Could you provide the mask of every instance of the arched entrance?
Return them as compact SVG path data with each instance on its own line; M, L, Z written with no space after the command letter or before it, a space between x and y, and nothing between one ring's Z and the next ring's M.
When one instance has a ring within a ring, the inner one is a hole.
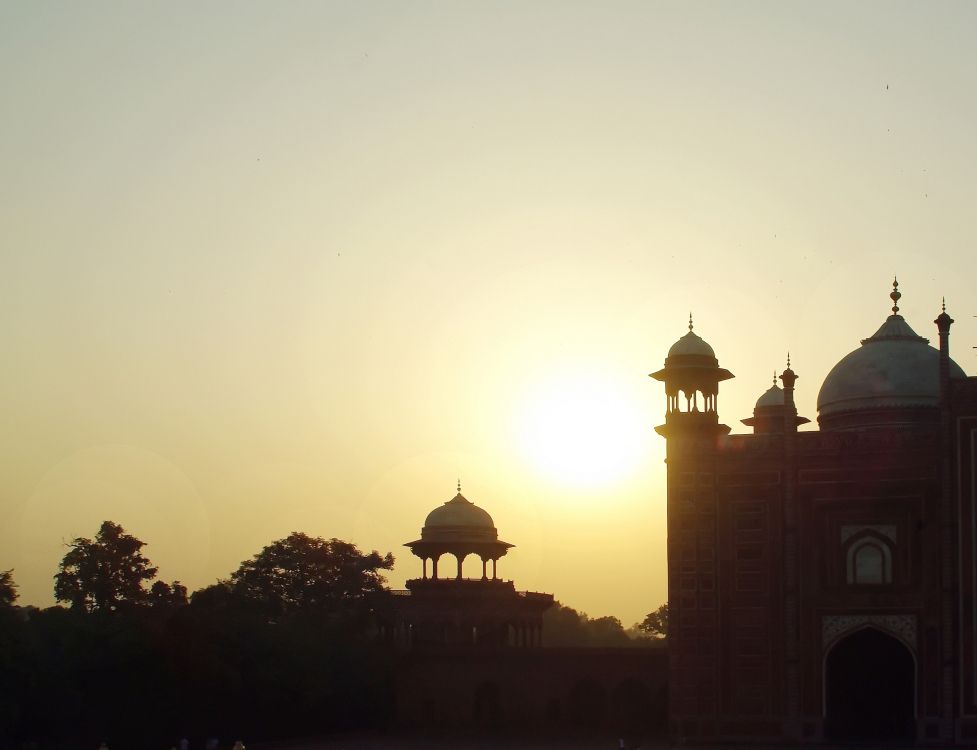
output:
M915 661L909 650L901 641L869 626L838 641L827 655L825 662L825 737L834 740L913 740L915 736Z

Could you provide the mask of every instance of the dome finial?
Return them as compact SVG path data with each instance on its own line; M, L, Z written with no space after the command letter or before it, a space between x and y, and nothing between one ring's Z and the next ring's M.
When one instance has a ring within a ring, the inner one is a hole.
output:
M945 300L945 296L941 298L941 310L944 314L946 311Z
M898 302L902 295L898 290L899 283L896 277L894 275L893 286L893 290L889 295L893 302L892 313L897 315L899 311Z
M458 478L457 483L457 490L458 494L461 494L461 487L460 478Z
M692 314L690 311L689 318L688 328L690 332L693 330L693 321Z
M790 354L788 350L787 357L787 369L790 369L791 365L790 358Z
M773 372L773 377L772 383L776 388L777 382L777 375L776 371Z

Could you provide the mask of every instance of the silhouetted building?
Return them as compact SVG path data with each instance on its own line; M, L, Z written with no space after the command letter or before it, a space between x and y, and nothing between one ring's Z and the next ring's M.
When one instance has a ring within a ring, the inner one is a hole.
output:
M400 649L396 689L396 720L401 727L431 730L485 730L642 732L664 723L666 655L661 648L543 648L542 613L554 603L552 594L516 591L514 583L497 578L498 561L514 546L500 539L491 516L462 495L459 487L457 495L428 514L419 539L405 544L421 561L421 578L409 580L405 591L393 592L393 607L384 624L385 634ZM472 554L481 560L481 577L473 579L462 578L463 561ZM446 578L439 562L446 556L456 564Z
M795 374L789 366L759 399L752 417L744 420L754 433L734 435L718 419L718 386L733 375L720 367L713 349L691 329L669 350L664 368L651 376L665 383L667 402L665 424L656 429L667 441L670 730L675 737L687 741L821 741L825 739L904 739L935 743L977 741L977 518L975 502L977 455L977 378L968 377L949 357L950 318L944 310L937 319L939 351L917 335L898 312L898 284L894 284L892 316L829 372L817 397L819 430L802 432L794 401Z
M405 544L422 562L422 578L406 581L407 591L396 592L394 638L399 645L415 649L453 646L489 648L516 647L539 647L542 643L542 613L554 603L552 594L516 591L513 582L498 579L497 563L514 545L499 539L491 515L462 496L459 485L457 495L428 514L419 539ZM467 579L462 577L463 563L470 554L481 560L481 578ZM439 574L439 562L444 555L454 557L456 564L455 574L447 577ZM428 561L432 564L429 578Z

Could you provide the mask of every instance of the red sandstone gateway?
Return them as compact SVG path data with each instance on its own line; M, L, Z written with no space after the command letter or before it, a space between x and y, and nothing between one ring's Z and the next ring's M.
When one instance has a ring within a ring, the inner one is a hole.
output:
M806 419L798 416L793 399L796 376L789 366L758 400L753 417L744 420L754 434L734 435L718 419L718 383L733 376L720 368L713 349L691 330L670 349L664 368L651 376L664 382L668 400L665 423L656 430L667 439L668 572L670 613L669 706L672 735L685 741L743 741L903 740L931 743L977 742L977 557L977 510L975 504L977 441L977 378L967 376L949 357L950 316L944 311L936 318L939 350L915 333L898 311L898 283L894 283L892 313L878 330L832 369L818 393L818 431L797 432Z

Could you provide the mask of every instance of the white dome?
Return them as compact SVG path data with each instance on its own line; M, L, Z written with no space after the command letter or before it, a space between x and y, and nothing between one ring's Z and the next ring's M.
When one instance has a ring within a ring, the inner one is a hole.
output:
M440 527L464 527L495 530L493 519L486 511L470 502L459 493L455 497L430 512L425 521L424 528L429 529Z
M691 330L672 345L668 352L668 357L691 355L711 357L715 359L715 353L711 346Z
M892 314L873 336L862 341L862 346L850 353L835 365L825 379L818 395L817 406L820 417L849 411L911 407L937 407L939 402L939 351L928 344L927 338L919 337L899 314ZM950 360L950 378L967 377L960 367Z
M755 408L772 407L785 406L785 398L784 391L775 384L761 395L756 403Z

